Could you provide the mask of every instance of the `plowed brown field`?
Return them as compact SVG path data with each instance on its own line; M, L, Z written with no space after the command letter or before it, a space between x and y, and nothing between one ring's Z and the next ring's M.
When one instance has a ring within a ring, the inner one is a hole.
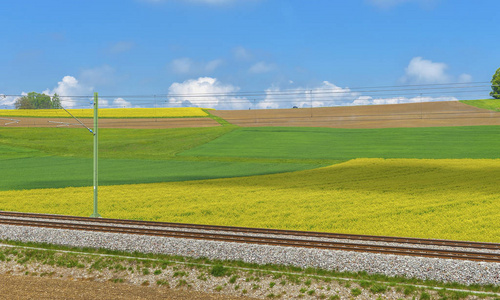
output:
M245 127L276 126L319 127L344 128L375 128L408 127L468 126L479 125L500 125L500 112L495 112L470 106L457 101L449 101L445 102L434 102L384 105L334 107L287 109L243 110L215 110L210 112L214 115L220 117L233 124ZM211 118L146 118L144 119L99 119L99 128L136 128L153 129L191 127L202 127L221 126ZM71 127L80 126L75 119L67 118L34 118L0 117L0 127ZM93 119L81 119L86 126L93 128Z
M436 102L401 104L383 105L312 108L256 110L229 110L211 111L212 114L225 119L230 123L245 127L272 126L323 127L340 128L378 128L401 127L426 127L449 126L496 125L500 125L500 113L486 110L467 105L457 101L448 101L446 102Z
M210 300L235 300L239 299L243 300L248 298L224 295L216 293L210 293L168 288L137 286L120 283L85 281L73 281L62 279L57 279L26 276L14 276L1 274L0 277L0 299L114 299L156 299L185 300L195 299Z
M154 129L170 128L191 127L205 127L220 126L217 122L209 118L151 118L137 119L99 119L99 128L131 128ZM77 121L71 118L34 118L12 117L0 117L0 127L70 127L81 126ZM93 128L93 119L80 119L84 124L90 128Z

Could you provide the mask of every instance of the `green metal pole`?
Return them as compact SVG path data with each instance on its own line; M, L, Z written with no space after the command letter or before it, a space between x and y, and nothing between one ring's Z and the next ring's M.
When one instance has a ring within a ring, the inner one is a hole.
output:
M93 178L94 186L94 213L90 216L96 218L101 217L98 212L98 94L96 91L94 94L94 127L93 131L94 139L94 149L93 158L94 166L93 164L94 174Z

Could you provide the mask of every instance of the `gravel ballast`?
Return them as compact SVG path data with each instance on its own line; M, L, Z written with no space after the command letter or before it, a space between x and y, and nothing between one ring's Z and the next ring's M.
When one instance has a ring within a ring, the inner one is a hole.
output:
M124 234L66 230L22 226L0 225L0 239L27 242L35 242L80 247L106 248L111 250L130 251L136 251L146 253L156 253L194 257L206 257L210 259L231 260L241 260L249 263L294 265L300 267L312 267L330 270L355 272L363 271L391 276L405 276L411 278L427 279L448 282L457 282L463 284L489 284L500 285L500 264L496 263L476 262L460 260L402 256L355 252L248 244L229 242L218 242L212 241Z

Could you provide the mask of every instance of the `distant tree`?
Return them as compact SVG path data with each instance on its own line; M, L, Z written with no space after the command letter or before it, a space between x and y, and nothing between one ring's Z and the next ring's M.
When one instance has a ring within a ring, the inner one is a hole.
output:
M490 92L490 96L494 97L492 98L500 99L500 68L498 68L493 76L492 81L491 79L492 87L492 92Z
M52 108L57 109L62 108L62 106L60 100L60 99L57 93L55 93L52 98Z
M51 109L62 108L60 100L58 95L56 93L52 98L48 95L36 93L37 92L32 92L24 96L18 98L14 104L16 109Z

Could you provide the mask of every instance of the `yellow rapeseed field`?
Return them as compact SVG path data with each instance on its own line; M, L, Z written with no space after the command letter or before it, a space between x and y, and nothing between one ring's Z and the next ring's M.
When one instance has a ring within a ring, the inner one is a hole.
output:
M181 108L105 108L99 109L99 117L104 118L154 118L177 117L205 117L208 115L202 108L192 107L183 107ZM60 109L14 109L12 110L0 110L0 117L6 117L71 117L64 110ZM76 117L83 118L93 118L93 109L68 109L68 111Z
M472 159L441 160L415 159L357 159L337 165L311 170L271 175L224 179L167 183L108 186L100 188L100 213L105 217L261 227L334 232L500 242L500 160ZM92 188L76 188L50 189L0 192L0 209L4 210L67 214L86 216L92 213Z

